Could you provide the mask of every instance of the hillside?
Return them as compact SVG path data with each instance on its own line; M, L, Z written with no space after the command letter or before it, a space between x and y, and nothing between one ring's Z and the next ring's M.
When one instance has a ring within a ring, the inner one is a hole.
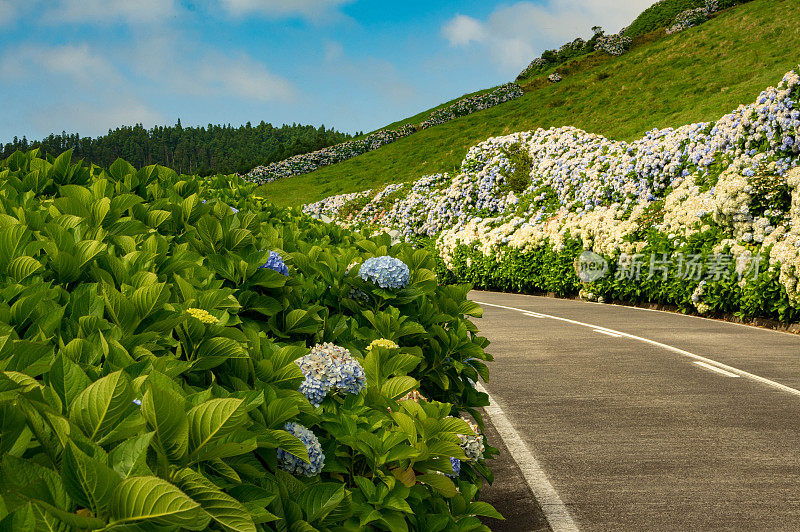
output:
M565 80L558 84L548 84L538 77L529 83L524 97L418 133L353 159L301 176L289 178L260 187L260 194L278 205L300 205L335 194L357 191L389 183L410 181L424 175L457 169L470 147L489 137L539 128L570 125L617 140L631 140L656 127L676 127L686 123L715 120L738 105L751 102L764 87L771 85L797 63L797 50L800 46L800 4L791 0L757 0L721 13L705 24L671 36L664 36L662 31L649 37L654 40L618 58L594 54L565 65L560 71Z

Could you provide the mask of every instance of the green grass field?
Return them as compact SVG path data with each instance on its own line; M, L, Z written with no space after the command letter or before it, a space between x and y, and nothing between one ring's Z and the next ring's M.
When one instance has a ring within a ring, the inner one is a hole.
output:
M795 0L756 0L724 12L703 25L675 35L654 39L617 58L593 54L563 66L564 81L558 84L543 83L540 78L532 80L522 98L419 132L377 150L306 175L283 179L260 187L260 194L279 205L298 205L336 194L356 191L396 182L414 180L424 175L457 169L469 147L489 137L539 128L571 125L615 139L633 140L649 129L715 120L742 104L751 103L763 88L777 84L783 75L800 63L800 3ZM396 124L421 121L430 111L426 111Z

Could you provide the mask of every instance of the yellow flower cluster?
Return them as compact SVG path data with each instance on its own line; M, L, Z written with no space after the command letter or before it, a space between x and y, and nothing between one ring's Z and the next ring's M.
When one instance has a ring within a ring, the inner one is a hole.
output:
M371 342L367 349L367 350L371 350L375 347L380 347L388 349L394 349L400 347L396 343L390 340L386 339L378 339Z
M208 324L216 324L219 320L207 311L203 309L195 308L188 308L186 311L189 315L199 320L203 323Z

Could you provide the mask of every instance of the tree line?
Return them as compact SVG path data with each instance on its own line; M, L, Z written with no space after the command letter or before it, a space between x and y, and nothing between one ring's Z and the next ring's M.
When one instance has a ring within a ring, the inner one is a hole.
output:
M148 130L140 124L119 127L102 136L94 138L63 132L59 135L51 134L44 139L29 141L25 136L0 145L0 159L4 159L17 150L25 151L36 148L47 154L55 156L71 148L74 156L107 168L116 158L123 158L137 167L155 164L167 166L181 173L208 175L218 173L246 173L256 166L269 164L292 156L317 150L349 140L352 135L327 128L296 124L275 127L263 121L254 127L250 122L238 127L210 124L205 127L183 127L179 119L175 126L156 126Z

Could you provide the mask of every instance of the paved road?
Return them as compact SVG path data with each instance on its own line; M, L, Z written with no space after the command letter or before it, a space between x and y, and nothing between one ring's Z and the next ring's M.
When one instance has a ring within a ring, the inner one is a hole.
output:
M492 342L490 351L497 360L490 366L492 377L485 387L533 455L580 530L671 530L800 530L800 336L669 313L548 298L475 291L470 296L474 301L533 312L529 316L517 310L484 305L484 316L477 325ZM507 501L497 488L489 498L507 511L518 508L509 525L492 525L495 530L520 530L531 507ZM512 499L519 500L522 471L507 457L502 466L510 477ZM533 514L528 529L542 527Z

